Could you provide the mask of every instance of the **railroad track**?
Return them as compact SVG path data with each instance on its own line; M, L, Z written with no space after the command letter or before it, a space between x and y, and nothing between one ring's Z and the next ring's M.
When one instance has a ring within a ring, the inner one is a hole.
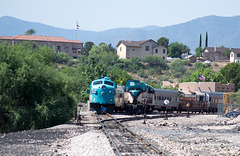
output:
M116 154L120 156L125 156L125 155L129 156L134 155L170 155L156 146L146 139L130 130L127 126L123 125L118 119L112 117L112 116L108 114L106 115L98 115L97 117L105 133L109 139L113 147Z

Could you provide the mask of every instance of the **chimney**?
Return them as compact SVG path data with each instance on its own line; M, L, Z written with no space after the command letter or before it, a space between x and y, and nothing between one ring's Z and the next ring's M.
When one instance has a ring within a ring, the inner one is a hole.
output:
M214 47L214 51L216 52L217 51L217 47L215 45Z

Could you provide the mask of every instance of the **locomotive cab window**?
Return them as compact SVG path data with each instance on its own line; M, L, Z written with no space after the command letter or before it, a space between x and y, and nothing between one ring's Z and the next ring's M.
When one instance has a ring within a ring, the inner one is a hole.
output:
M92 85L96 85L104 83L101 81L96 81L92 83L94 84Z
M114 86L114 83L113 83L109 81L106 81L103 83L109 85Z

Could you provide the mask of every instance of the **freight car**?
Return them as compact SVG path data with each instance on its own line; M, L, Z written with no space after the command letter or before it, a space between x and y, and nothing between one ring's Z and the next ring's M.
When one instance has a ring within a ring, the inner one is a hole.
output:
M91 82L90 87L90 109L97 112L97 113L101 113L106 112L111 113L114 111L115 105L114 99L116 92L117 85L107 77L102 77L98 79Z
M191 95L193 96L183 96L179 102L179 109L180 111L184 111L188 110L194 112L217 112L218 110L218 105L224 104L223 103L223 95L226 93L222 92L195 92Z

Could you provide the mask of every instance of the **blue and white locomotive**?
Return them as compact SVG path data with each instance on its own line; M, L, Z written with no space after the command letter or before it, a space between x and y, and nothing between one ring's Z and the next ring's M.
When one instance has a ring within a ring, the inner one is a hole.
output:
M90 109L97 112L98 113L103 113L107 112L108 113L112 113L115 107L114 97L115 97L117 85L107 77L103 77L105 78L100 78L91 82L90 87Z

